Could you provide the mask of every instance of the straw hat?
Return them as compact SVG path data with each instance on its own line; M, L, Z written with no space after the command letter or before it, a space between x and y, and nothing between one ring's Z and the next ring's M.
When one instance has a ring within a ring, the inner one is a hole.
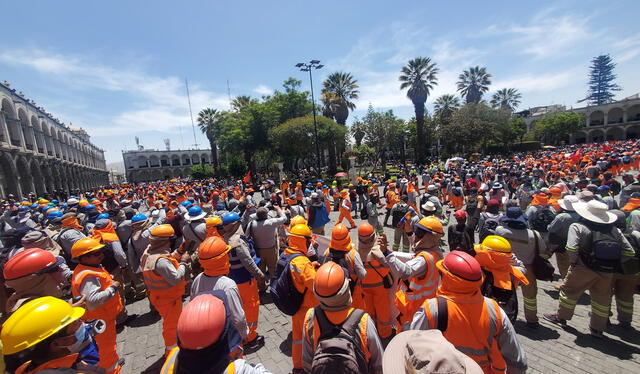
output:
M608 211L608 205L596 200L592 200L588 202L577 202L572 205L575 211L583 218L589 221L601 224L609 224L614 223L617 219L616 215Z

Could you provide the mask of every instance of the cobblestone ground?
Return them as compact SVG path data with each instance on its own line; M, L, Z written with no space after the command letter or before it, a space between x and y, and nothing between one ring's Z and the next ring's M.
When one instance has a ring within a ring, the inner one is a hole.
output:
M564 330L542 319L542 313L554 312L558 304L558 293L553 286L559 282L538 282L538 309L541 325L537 330L528 329L523 320L522 295L519 290L520 310L518 320L515 325L520 341L526 351L529 364L529 373L640 373L640 295L635 296L636 306L631 330L617 327L615 317L611 317L614 324L605 331L605 338L601 340L590 337L588 328L590 307L588 295L583 295L576 308L575 316L569 323L569 327ZM164 347L161 332L161 321L148 314L149 309L147 299L127 305L129 313L136 313L140 316L118 334L118 353L127 360L122 374L159 373L163 360ZM278 311L267 295L263 298L260 310L258 333L265 337L265 345L255 352L246 352L246 359L252 363L262 363L274 374L289 374L292 368L290 346L290 319ZM337 213L331 213L332 224L327 226L327 233L337 218ZM389 227L384 229L391 242L393 234ZM615 300L611 309L615 311Z

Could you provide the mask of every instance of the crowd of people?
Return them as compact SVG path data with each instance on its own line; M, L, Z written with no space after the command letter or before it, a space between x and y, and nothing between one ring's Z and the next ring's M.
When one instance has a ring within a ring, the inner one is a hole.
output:
M555 256L560 280L557 312L541 316L557 326L567 327L582 293L588 290L591 300L589 335L600 340L612 315L620 326L630 327L640 264L640 140L575 146L476 160L455 159L403 169L396 175L366 174L352 181L316 179L249 182L176 180L134 185L120 185L67 195L7 197L3 202L0 226L2 280L0 298L4 373L119 373L126 363L117 355L117 328L139 317L127 314L127 303L148 298L150 311L161 316L166 360L160 373L270 373L262 364L244 361L244 352L260 350L266 344L258 329L261 295L291 319L292 373L525 373L528 362L513 325L518 316L518 287L522 288L525 328L538 329L537 282L557 278L550 257ZM615 297L617 312L609 310ZM388 239L384 227L394 231ZM331 212L339 213L333 222Z

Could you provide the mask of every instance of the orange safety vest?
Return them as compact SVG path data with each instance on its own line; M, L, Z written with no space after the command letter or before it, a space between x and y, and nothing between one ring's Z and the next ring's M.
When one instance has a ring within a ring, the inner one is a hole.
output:
M404 287L396 292L395 303L401 314L401 319L403 324L411 321L415 313L420 307L426 299L435 297L438 288L440 283L440 274L435 265L436 262L441 259L440 255L434 251L421 251L414 256L414 258L420 256L426 261L427 271L423 276L411 278L404 282Z
M175 373L175 367L177 360L179 349L179 347L174 347L170 352L166 360L161 369L160 374L171 374ZM226 372L228 374L235 374L235 361L231 361L227 367ZM207 368L202 368L203 370Z
M362 288L365 289L382 287L384 286L383 279L385 277L390 273L390 269L381 265L379 261L375 259L364 263L365 269L367 270L366 275L362 283Z
M176 259L167 255L161 255L157 256L152 270L143 271L143 276L144 282L152 298L165 298L172 299L181 298L185 291L186 280L182 279L177 285L172 285L168 282L160 275L155 272L155 267L159 258L164 258L170 261L175 268L178 269L180 265Z
M391 190L388 190L385 195L386 201L387 201L386 206L386 208L391 209L396 203L396 195L395 191Z
M15 374L31 374L39 372L48 369L73 368L78 359L78 354L76 353L52 360L42 364L33 370L27 371L27 367L28 368L32 361L28 361L23 364L17 369L16 368Z
M78 264L74 271L71 284L72 286L72 293L74 297L81 296L80 288L84 279L88 276L93 276L98 278L100 283L100 291L104 291L112 285L113 281L111 274L101 267L92 267L81 264ZM108 321L116 318L116 317L123 309L123 305L118 291L114 296L95 309L91 310L87 309L83 317L83 320L89 320L102 319Z
M443 334L446 340L452 343L457 349L471 358L481 367L485 373L495 373L506 372L506 363L500 351L496 337L502 329L503 323L499 306L496 301L486 297L483 298L483 302L457 303L442 297L446 300L447 310L447 327ZM424 306L425 314L429 322L429 326L437 327L437 299L426 300Z

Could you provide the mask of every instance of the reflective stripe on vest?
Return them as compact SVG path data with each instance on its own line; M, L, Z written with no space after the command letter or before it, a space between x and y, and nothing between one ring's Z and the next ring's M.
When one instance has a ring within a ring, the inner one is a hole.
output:
M426 263L427 271L424 278L410 278L410 285L411 290L407 290L406 293L407 300L416 301L420 301L435 295L438 285L439 287L440 276L435 266L436 259L433 254L425 251L417 253L416 257L419 256L423 257Z
M241 261L237 253L236 248L232 248L229 254L230 269L229 274L229 278L233 279L237 284L244 283L251 281L254 277L244 266ZM256 256L255 251L250 249L250 254L253 261L256 262Z
M84 280L87 276L95 276L99 280L101 292L109 288L113 283L113 278L105 269L96 267L90 267L82 264L78 264L74 271L71 284L72 294L75 297L82 296L80 288ZM108 320L119 313L123 308L122 302L118 291L116 291L113 297L112 297L102 304L92 310L88 309L83 317L83 320L100 319Z
M384 287L383 277L389 274L389 268L382 266L377 260L374 260L364 263L364 266L367 271L365 277L361 282L363 288L369 288Z
M177 270L180 266L177 260L170 256L164 255L160 255L156 260L156 264L154 264L154 270L143 271L143 280L148 290L152 293L157 292L162 292L155 295L159 296L162 295L162 297L172 297L176 295L182 295L184 292L184 288L186 283L184 279L181 279L179 283L175 285L172 285L161 276L154 271L157 263L161 258L167 259ZM175 291L175 295L173 292L164 292L161 291L173 290Z

